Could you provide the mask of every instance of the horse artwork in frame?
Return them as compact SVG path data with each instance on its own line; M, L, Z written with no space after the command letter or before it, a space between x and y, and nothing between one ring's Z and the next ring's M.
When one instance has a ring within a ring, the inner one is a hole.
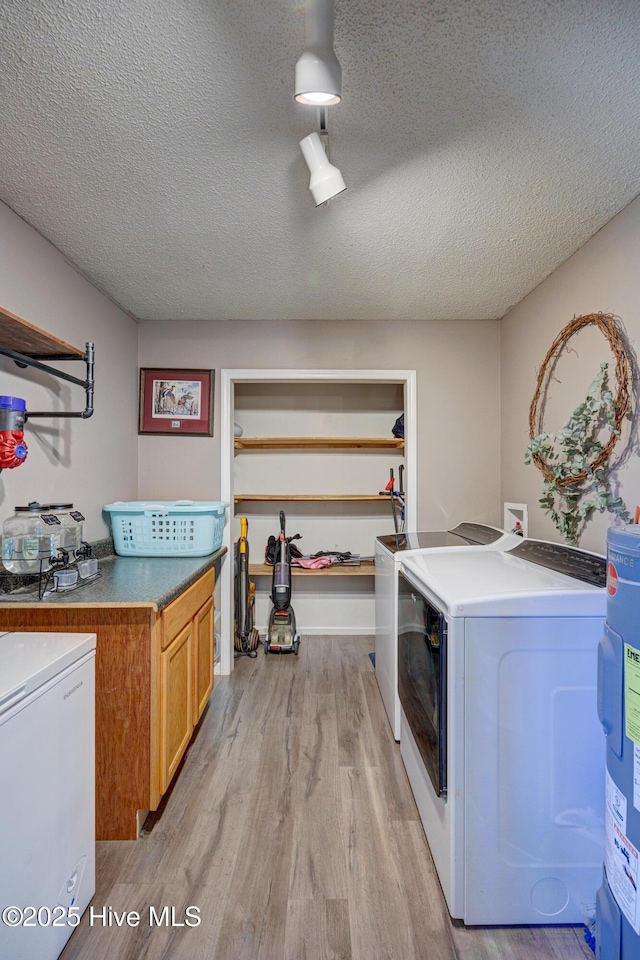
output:
M162 368L140 368L139 434L150 434L194 436L213 436L213 402L214 370Z

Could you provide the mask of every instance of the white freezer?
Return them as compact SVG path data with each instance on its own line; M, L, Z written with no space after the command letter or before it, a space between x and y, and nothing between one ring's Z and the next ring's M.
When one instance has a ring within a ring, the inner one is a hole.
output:
M3 788L0 794L0 911L15 906L29 922L10 927L0 919L0 957L15 960L57 960L74 928L74 913L81 917L95 891L95 634L7 633L0 635L0 766Z

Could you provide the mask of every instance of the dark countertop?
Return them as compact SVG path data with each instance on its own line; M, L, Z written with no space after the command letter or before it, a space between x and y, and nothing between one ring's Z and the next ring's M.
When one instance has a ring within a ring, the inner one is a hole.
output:
M100 577L95 580L86 582L74 590L53 592L38 600L38 586L23 587L13 592L0 595L0 605L17 604L47 605L63 603L80 606L93 606L152 605L157 611L163 608L206 572L216 566L219 570L219 562L227 552L226 548L222 548L215 553L205 557L190 558L182 557L151 557L147 558L110 556L99 560Z

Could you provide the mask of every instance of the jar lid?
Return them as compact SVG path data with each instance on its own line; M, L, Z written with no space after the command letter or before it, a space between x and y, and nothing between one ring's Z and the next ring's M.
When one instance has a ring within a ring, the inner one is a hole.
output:
M74 504L70 503L50 503L49 508L53 510L72 509Z
M50 509L50 504L41 504L37 502L31 502L25 506L15 506L14 508L15 512L41 513Z

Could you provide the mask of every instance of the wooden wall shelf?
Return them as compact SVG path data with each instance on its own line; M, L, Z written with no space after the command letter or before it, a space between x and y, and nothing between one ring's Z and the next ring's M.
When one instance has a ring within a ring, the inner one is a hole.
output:
M83 359L84 351L72 346L44 331L0 306L0 344L10 349L31 357L57 357L64 356L70 359Z
M32 367L54 377L82 387L85 392L85 409L81 411L39 411L27 410L24 420L36 417L59 418L77 418L88 419L93 415L95 350L92 342L86 343L84 352L51 335L0 306L0 354L12 360L21 368ZM86 376L84 380L42 362L44 360L67 361L85 361Z
M380 502L389 503L389 496L376 494L364 495L338 494L325 495L321 494L307 494L303 495L287 494L276 495L264 494L239 494L234 496L234 503L253 501L252 502L367 502Z
M234 439L234 449L245 450L289 449L295 450L354 449L389 449L404 450L404 440L400 438L337 437L242 437Z
M314 570L309 570L294 566L290 567L293 576L344 576L353 577L374 576L375 570L375 565L373 561L364 561L359 565L346 565L338 564ZM249 577L267 576L272 577L273 566L267 564L249 563Z

